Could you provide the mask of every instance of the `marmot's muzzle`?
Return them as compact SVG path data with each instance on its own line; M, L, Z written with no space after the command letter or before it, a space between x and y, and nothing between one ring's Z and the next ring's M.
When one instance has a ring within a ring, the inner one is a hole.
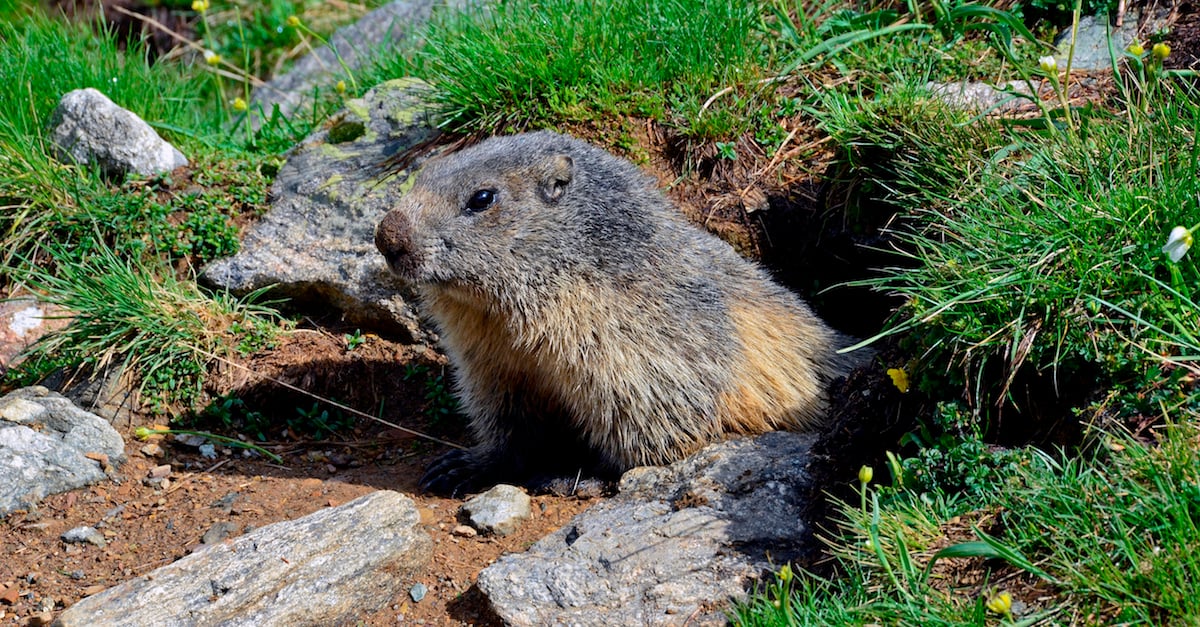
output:
M420 264L418 252L414 249L412 236L413 228L409 219L400 211L392 210L387 213L376 229L375 236L375 245L382 254L392 271L404 277L413 277Z

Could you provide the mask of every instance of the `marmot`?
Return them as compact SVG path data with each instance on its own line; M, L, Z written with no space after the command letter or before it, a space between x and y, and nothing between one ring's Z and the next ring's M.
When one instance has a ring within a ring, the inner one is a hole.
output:
M378 224L374 241L393 272L414 285L454 367L456 392L477 443L470 451L453 451L432 465L421 484L428 492L455 493L503 481L524 482L585 472L611 476L635 466L673 462L724 436L811 428L821 423L827 386L862 359L835 352L851 341L828 327L795 295L773 281L760 266L739 256L726 242L686 221L649 178L630 163L579 140L546 131L493 138L424 165L408 194Z

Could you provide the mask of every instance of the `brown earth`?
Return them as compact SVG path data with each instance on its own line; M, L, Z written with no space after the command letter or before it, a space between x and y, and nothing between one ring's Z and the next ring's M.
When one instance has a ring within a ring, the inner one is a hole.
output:
M418 603L409 599L407 585L386 608L359 617L364 625L395 625L401 616L404 623L498 625L473 583L479 571L505 552L522 550L599 500L592 498L534 496L533 518L511 536L466 538L452 535L461 501L420 495L415 485L428 462L446 448L363 420L327 441L300 438L283 426L279 434L288 438L263 445L284 457L281 465L233 448L218 447L218 459L205 459L192 447L167 439L158 443L161 454L124 432L128 461L117 470L113 481L45 499L37 510L10 515L0 526L0 624L33 625L44 608L60 610L83 597L179 559L201 545L201 537L219 523L232 523L234 536L255 527L299 517L325 507L335 506L375 490L386 489L410 494L420 508L423 524L434 540L434 556L429 567L411 582L427 585L429 594ZM348 352L343 337L321 332L301 330L270 352L249 359L248 366L286 378L303 362L310 378L339 373L370 378L370 368L387 363L395 369L395 355L412 350L369 335L365 343ZM424 380L415 378L387 390L401 389L396 410L385 413L422 412ZM104 547L66 544L58 538L64 531L84 524L99 527L109 543ZM407 419L408 425L462 441L461 420L446 419L441 427ZM167 486L156 489L143 484L153 467L169 464L171 471ZM282 397L280 408L305 407Z
M0 625L36 624L45 609L53 614L83 597L181 558L199 545L202 536L219 523L233 523L236 533L346 502L375 489L393 489L413 496L436 546L433 561L412 583L423 583L430 591L421 602L412 602L405 587L386 608L359 617L365 625L424 624L499 624L474 584L479 571L505 552L522 550L600 499L536 495L533 518L513 536L464 538L452 535L461 501L418 495L415 484L426 465L446 448L326 404L315 406L344 427L322 441L304 432L300 412L312 414L316 396L333 400L440 439L467 444L461 418L445 414L444 359L433 351L404 346L370 334L361 345L350 350L344 334L354 333L333 320L310 320L268 351L216 367L209 391L218 402L223 395L241 398L246 403L199 425L232 436L265 436L264 446L284 457L279 465L220 446L218 460L203 459L194 448L167 440L160 443L162 455L142 453L147 444L126 433L128 461L118 469L115 481L46 499L36 511L15 514L0 522ZM649 122L625 119L611 129L575 128L561 129L606 145L632 145L625 154L653 173L692 219L729 240L744 254L764 259L784 282L812 298L819 313L859 335L878 328L892 303L866 291L843 290L817 297L815 292L874 265L873 251L887 247L870 228L851 234L836 209L845 190L828 182L833 156L823 138L799 117L781 122L789 137L777 156L763 154L751 140L737 143L739 160L720 160L714 146L694 145ZM819 450L827 475L817 481L836 496L851 497L853 470L864 461L883 468L882 449L894 443L922 401L915 393L901 398L881 372L859 372L838 395L841 408ZM108 546L67 545L58 538L62 532L80 525L100 526ZM1173 42L1175 67L1196 67L1195 37ZM152 467L170 465L169 487L157 489L142 484ZM1182 3L1177 30L1194 34L1198 19L1192 3ZM884 349L880 364L897 363L904 357ZM810 518L820 522L828 512L819 500ZM878 401L866 408L863 391L868 389ZM882 212L871 226L882 226L890 216Z

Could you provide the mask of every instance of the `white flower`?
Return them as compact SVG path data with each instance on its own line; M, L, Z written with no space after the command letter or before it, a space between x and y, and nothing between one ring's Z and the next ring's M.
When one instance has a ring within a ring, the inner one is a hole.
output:
M1193 236L1190 230L1181 226L1176 226L1171 231L1167 242L1162 248L1162 252L1166 253L1172 262L1178 262L1187 252L1193 243Z
M1040 69L1041 68L1046 74L1055 74L1057 70L1057 64L1056 59L1052 56L1043 56L1038 59Z

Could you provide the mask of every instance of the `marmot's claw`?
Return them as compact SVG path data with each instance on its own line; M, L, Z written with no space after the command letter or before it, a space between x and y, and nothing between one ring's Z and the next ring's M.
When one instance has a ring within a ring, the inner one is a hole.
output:
M468 450L455 449L443 454L430 465L420 480L419 485L422 491L433 494L454 497L466 492L474 482L478 474L480 464L475 456Z

